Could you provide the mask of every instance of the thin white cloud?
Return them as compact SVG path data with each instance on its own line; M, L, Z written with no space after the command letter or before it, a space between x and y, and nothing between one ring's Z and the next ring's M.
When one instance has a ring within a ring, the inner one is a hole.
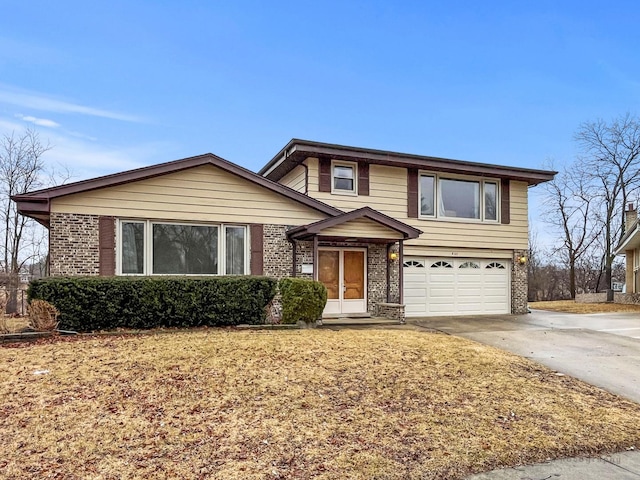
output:
M51 129L45 134L41 132L40 137L41 142L50 147L43 158L48 165L57 169L70 172L72 176L68 181L76 181L136 168L155 163L160 153L171 149L172 145L165 142L134 145L106 145L95 142L89 137L79 134L73 135L63 129ZM0 117L0 137L22 134L26 128L25 123L4 117Z
M39 118L31 116L27 116L19 114L15 114L16 117L28 122L32 123L36 125L51 128L56 128L60 126L60 124L54 121L49 119Z
M54 98L40 93L27 91L6 85L0 84L0 103L42 111L66 114L77 114L105 118L115 120L140 123L144 120L132 115L100 109Z
M141 167L149 163L149 158L157 153L157 146L150 145L132 146L106 146L80 139L55 134L48 137L52 147L47 153L47 162L62 165L73 173L72 181L95 177Z

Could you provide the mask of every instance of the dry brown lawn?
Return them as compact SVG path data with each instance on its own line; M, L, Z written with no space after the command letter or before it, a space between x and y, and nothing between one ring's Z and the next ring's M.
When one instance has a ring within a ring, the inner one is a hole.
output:
M11 317L4 315L0 314L0 334L5 333L10 333L19 332L23 330L29 326L29 320L25 317Z
M640 312L640 305L609 303L577 303L572 300L564 300L562 301L553 301L533 302L529 303L530 308L534 309L547 310L570 313L578 313L582 314L597 313L633 312Z
M453 479L496 467L571 455L618 451L640 445L640 406L516 356L455 337L410 331L372 330L345 330L257 331L211 330L165 334L62 338L0 348L0 476L4 478L116 479L120 478L309 479Z

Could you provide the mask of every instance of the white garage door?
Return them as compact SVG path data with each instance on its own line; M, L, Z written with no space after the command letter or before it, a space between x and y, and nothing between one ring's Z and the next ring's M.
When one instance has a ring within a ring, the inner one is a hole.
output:
M404 257L404 299L407 317L424 316L486 314L503 314L510 313L510 262L506 260L418 257Z

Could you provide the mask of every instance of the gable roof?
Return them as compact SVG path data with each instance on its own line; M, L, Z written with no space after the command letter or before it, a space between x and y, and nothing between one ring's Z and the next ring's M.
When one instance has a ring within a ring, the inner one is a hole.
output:
M287 236L295 240L302 240L307 239L319 234L324 230L333 227L358 219L367 218L399 233L402 234L404 239L413 239L419 237L422 231L379 212L367 206L355 210L306 225L299 226L292 229L287 232Z
M201 155L173 161L76 182L13 196L12 199L17 203L18 211L22 214L33 218L45 224L49 216L51 204L51 200L60 197L133 182L176 172L204 165L211 165L300 203L329 216L342 215L342 211L338 209L257 174L215 155L208 153Z
M509 179L527 182L530 186L552 180L557 172L516 167L512 167L441 158L356 147L324 143L298 139L293 139L257 173L272 180L277 181L308 157L315 157L322 156L337 160L356 161L360 160L370 163L462 174L468 174Z

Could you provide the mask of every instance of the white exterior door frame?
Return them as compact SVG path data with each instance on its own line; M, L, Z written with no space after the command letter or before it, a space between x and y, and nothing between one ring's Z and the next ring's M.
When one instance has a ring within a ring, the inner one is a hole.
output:
M322 315L336 315L358 313L363 313L367 311L367 248L339 247L318 247L318 253L319 263L323 261L323 256L322 252L335 252L330 254L334 259L337 255L337 282L327 282L327 278L322 279L326 272L323 273L323 267L319 264L319 280L324 282L328 290L328 297L326 306ZM350 252L358 252L362 253L362 271L352 272L345 271L345 253L348 258ZM349 286L349 281L354 278L362 283L360 287L353 288Z

